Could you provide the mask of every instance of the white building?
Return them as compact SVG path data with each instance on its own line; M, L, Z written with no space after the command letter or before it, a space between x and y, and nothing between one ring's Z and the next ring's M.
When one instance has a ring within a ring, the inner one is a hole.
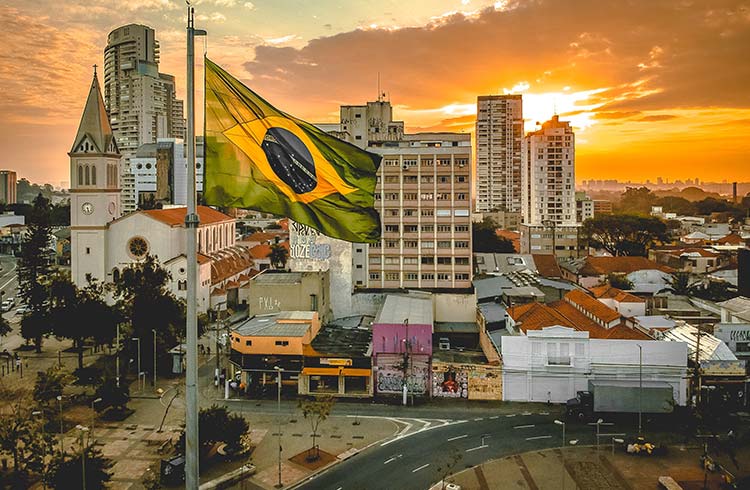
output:
M521 167L522 159L521 150L523 135L522 95L488 95L478 97L477 102L476 137L476 212L486 212L498 209L510 212L521 212Z
M345 105L340 107L340 125L334 132L339 132L338 136L342 139L359 147L365 149L370 142L381 141L397 141L403 138L404 130L404 121L393 121L391 103L380 96L377 101L369 102L364 105ZM331 130L333 126L329 125L325 130Z
M160 137L184 138L185 130L182 101L176 98L175 81L172 75L159 73L159 44L155 37L155 30L143 25L129 24L111 31L104 52L104 101L119 148L123 156L121 168L123 193L122 205L125 212L136 210L135 178L130 172L129 160L142 144L153 143Z
M576 210L576 222L582 223L588 219L593 218L595 214L594 207L594 201L584 192L575 192Z
M576 224L575 179L575 135L569 122L560 121L559 116L554 115L551 120L543 123L541 129L527 134L523 140L521 177L522 183L522 212L524 223L530 225L547 225L568 226Z
M119 164L121 156L106 114L97 79L95 74L77 133L70 152L71 204L71 274L73 282L80 287L86 285L90 279L108 283L116 281L125 267L143 260L149 254L154 256L171 272L171 289L178 297L186 298L187 270L184 222L186 213L185 207L122 213ZM198 233L199 270L197 279L199 308L202 312L210 307L210 295L213 289L226 291L232 283L235 289L239 288L242 276L250 272L252 265L248 249L235 246L236 224L234 219L208 207L199 206L200 223Z
M589 339L589 332L560 326L552 326L537 330L528 330L525 336L503 336L501 346L503 365L503 400L510 401L563 403L576 395L576 391L587 390L589 381L616 381L631 384L637 388L639 384L639 345L643 348L642 369L644 383L665 382L672 386L674 399L678 405L685 405L687 400L687 345L683 343L659 341L599 339Z
M140 146L135 154L130 160L130 172L135 178L136 202L140 203L147 196L151 195L158 201L185 206L187 202L187 165L186 148L183 140L171 138L159 138L156 143L151 143ZM200 136L196 142L196 184L199 194L203 189L203 140Z

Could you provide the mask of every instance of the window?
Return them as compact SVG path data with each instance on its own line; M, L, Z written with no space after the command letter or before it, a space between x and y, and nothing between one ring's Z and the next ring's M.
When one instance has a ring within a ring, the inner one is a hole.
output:
M434 232L434 226L432 225L422 225L421 227L421 231L430 233Z
M455 257L455 264L458 265L469 265L470 263L469 258L467 257Z
M252 340L246 340L245 343L246 346L252 346Z
M362 136L360 135L356 135L355 138L355 140L361 140L362 138ZM356 116L359 117L359 115Z
M404 225L404 232L407 233L414 233L418 232L419 229L418 225Z
M388 232L392 232L397 233L401 230L398 229L400 228L399 225L385 225L385 231Z
M421 212L421 216L433 216L434 214L434 210L432 209L422 209Z
M369 263L372 264L381 264L381 257L377 256L372 256L370 257L369 258Z
M385 160L384 166L399 166L399 161L397 160Z
M398 256L387 256L389 257L385 257L385 262L383 262L387 265L397 265L401 262L400 261Z
M403 179L403 183L406 184L416 184L417 182L417 176L404 176Z
M450 265L452 262L452 258L450 257L438 257L437 259L437 263L443 265Z
M403 196L404 196L404 200L417 200L417 193L404 193Z
M316 294L310 294L310 299L311 311L317 311L318 309L318 298Z
M434 257L421 257L421 263L424 265L433 265L434 263Z
M467 225L456 225L454 229L455 229L456 232L468 232L469 230L469 226Z
M120 273L119 269L115 268L112 271L112 282L116 284L117 283L119 282L120 278Z
M420 194L420 199L424 201L429 200L434 200L434 194L432 193L424 193Z
M469 280L469 274L467 273L458 273L454 276L457 281L464 280Z
M144 238L140 237L133 237L128 241L127 249L129 253L132 257L136 259L140 259L144 257L148 254L149 248L148 244Z
M178 281L178 290L181 291L186 291L187 289L187 281L185 280L182 280Z
M417 248L418 246L418 242L415 240L407 240L405 241L404 242L404 248Z
M437 244L438 248L451 248L451 241L449 240L447 241L438 241Z
M421 248L434 248L435 244L433 241L422 241L421 244Z
M451 225L437 225L437 231L440 232L450 232L451 230Z
M90 248L88 247L86 247L85 251L86 255L90 255Z
M421 276L422 280L434 280L434 274L432 273L423 273Z
M437 216L442 217L449 217L451 214L450 209L438 209L437 212Z
M419 277L417 273L405 273L405 280L410 280L414 281L418 280L418 276Z
M287 346L289 345L289 341L283 340L277 340L276 342L275 340L275 345L278 346Z
M438 280L447 281L451 279L450 274L446 273L439 273L438 272L437 277Z
M415 265L419 263L419 261L417 257L404 257L403 260L403 264L406 265Z
M372 280L380 280L380 273L375 272L369 274L369 279Z
M85 167L85 185L90 185L90 168L87 164Z
M454 216L459 217L467 217L470 215L468 209L456 209L454 212Z
M455 248L469 248L469 242L467 241L455 241Z
M467 194L463 193L459 193L457 194L456 195L456 199L459 200L467 200Z
M397 272L386 272L385 275L385 280L390 281L398 281L400 278L400 274Z

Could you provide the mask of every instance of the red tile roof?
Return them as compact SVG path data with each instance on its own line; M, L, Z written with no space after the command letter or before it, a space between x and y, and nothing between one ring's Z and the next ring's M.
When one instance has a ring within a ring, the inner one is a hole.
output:
M508 230L502 229L496 229L495 232L498 237L505 238L511 241L513 245L514 249L516 253L520 253L520 233L515 231Z
M269 255L271 251L271 244L260 244L250 248L250 253L255 260L266 259ZM289 242L285 241L280 243L281 246L285 248L289 251L290 247Z
M169 226L183 226L187 212L185 207L161 209L138 211ZM197 210L200 220L200 225L206 225L230 221L234 221L232 217L206 206L198 206Z
M569 292L564 296L564 300L575 306L579 309L587 312L598 319L607 324L613 321L620 319L620 314L603 303L583 292L579 290L574 290Z
M549 278L559 278L563 276L560 268L554 255L536 254L532 254L532 256L538 272L541 276Z
M620 303L646 303L645 299L639 297L627 292L623 291L608 284L589 288L595 298L602 298L613 299Z
M580 269L579 274L585 276L593 276L606 275L612 273L628 274L634 271L655 269L668 273L676 272L673 268L660 264L650 260L645 257L634 256L600 257L590 256L585 259L584 265Z
M741 236L735 233L730 234L725 236L717 240L716 239L716 243L720 245L743 245L747 242Z
M720 254L707 250L700 248L686 248L673 251L669 254L674 256L679 257L683 255L698 255L702 257L712 258L719 257Z
M217 284L231 277L242 273L251 268L254 264L253 259L247 247L240 246L236 246L220 250L212 255L211 272L211 284Z
M268 242L273 242L278 237L281 239L288 239L289 235L288 231L281 230L277 230L274 232L255 232L242 238L242 241L249 242L257 242L261 243Z

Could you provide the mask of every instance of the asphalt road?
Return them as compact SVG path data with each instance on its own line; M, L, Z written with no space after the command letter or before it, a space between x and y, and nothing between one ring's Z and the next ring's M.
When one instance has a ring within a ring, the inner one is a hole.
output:
M460 459L449 473L454 473L466 467L471 467L493 459L528 451L562 446L562 426L554 423L556 414L540 412L498 413L488 409L484 415L452 421L445 425L437 425L374 445L361 453L302 483L297 487L309 490L323 489L338 490L371 490L399 488L420 490L427 489L442 478L439 469L460 454ZM577 423L566 425L566 439L570 445L572 439L579 445L596 444L596 428ZM615 426L601 426L601 433L627 432ZM611 438L601 437L607 448Z

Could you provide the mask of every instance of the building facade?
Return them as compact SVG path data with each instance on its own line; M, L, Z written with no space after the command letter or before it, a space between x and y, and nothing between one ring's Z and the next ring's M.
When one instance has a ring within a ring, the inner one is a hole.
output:
M395 141L401 140L404 134L404 121L393 121L392 105L380 96L376 102L368 102L364 105L345 105L340 107L340 123L337 136L361 148L365 149L370 142Z
M522 211L524 223L533 225L550 224L570 226L576 224L575 179L575 135L569 122L559 120L559 116L554 115L551 120L543 123L541 129L528 133L523 140L522 157Z
M383 228L380 243L356 247L353 256L356 287L383 289L410 288L414 289L471 288L471 156L470 135L453 133L422 133L404 136L403 140L375 146L369 146L367 150L380 154L383 158L378 175L375 207L380 214Z
M146 199L150 198L157 202L185 206L187 202L187 165L186 148L183 140L172 138L159 138L156 143L150 143L140 146L130 161L130 172L135 179L136 202L140 205ZM196 180L197 190L200 194L203 189L203 137L198 137L196 143Z
M159 44L155 37L155 30L143 25L129 24L111 31L104 52L104 99L114 133L123 156L122 169L123 209L126 213L137 208L135 177L131 172L130 161L140 146L147 143L155 143L159 137L184 138L185 130L182 101L176 98L174 76L158 72L159 56Z
M483 212L498 210L513 212L521 212L521 148L523 136L522 95L490 95L477 97L476 143L476 211Z
M595 208L593 200L583 192L575 192L576 212L576 222L581 223L595 216Z
M9 170L0 170L0 202L7 204L15 204L17 201L17 175L15 171Z

